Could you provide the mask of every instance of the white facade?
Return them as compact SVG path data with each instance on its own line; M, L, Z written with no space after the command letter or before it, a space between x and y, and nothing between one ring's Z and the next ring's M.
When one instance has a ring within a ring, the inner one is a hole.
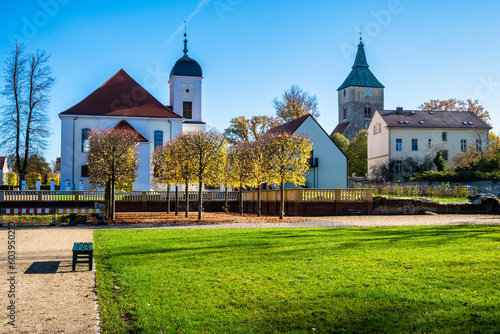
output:
M392 161L399 162L411 157L415 162L421 162L429 158L431 162L435 156L437 151L443 152L443 156L447 162L452 161L458 154L466 151L473 147L481 150L486 149L488 142L488 128L459 127L464 124L457 122L457 127L442 127L438 126L434 127L420 127L417 125L425 125L431 122L432 118L432 113L423 123L415 122L412 124L401 123L402 126L394 126L388 125L386 121L378 110L374 116L368 129L368 178L372 178L373 169L380 164L387 164Z
M9 169L7 161L7 157L1 157L3 161L3 165L0 165L0 178L1 184L6 184L7 182L7 177L6 173L10 172L9 171Z
M313 159L318 158L318 163L317 167L311 167L306 175L307 182L305 186L309 188L324 188L328 189L337 188L347 188L347 158L345 155L331 139L328 135L312 116L308 116L293 133L307 136L313 144L312 148L313 152ZM285 188L296 188L291 184L287 184Z
M138 153L139 159L139 164L135 183L133 185L133 190L144 191L150 190L151 170L151 157L154 150L154 135L155 131L162 131L163 137L163 144L172 139L182 132L182 123L183 119L164 119L158 118L136 117L88 116L81 115L77 116L71 115L60 115L62 126L61 157L61 186L69 179L73 191L80 180L84 180L84 190L89 190L90 186L88 182L88 177L82 176L82 167L87 164L88 153L85 152L82 134L83 129L94 129L99 128L110 129L117 125L120 121L125 120L149 141L139 143Z

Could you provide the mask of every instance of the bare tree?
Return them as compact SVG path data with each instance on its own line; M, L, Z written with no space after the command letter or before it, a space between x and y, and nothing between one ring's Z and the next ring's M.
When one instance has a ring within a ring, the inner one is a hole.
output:
M27 173L29 157L34 154L41 154L48 145L47 139L51 133L47 111L50 100L49 93L56 80L52 77L52 69L48 64L50 56L44 51L37 50L37 52L26 55L24 46L17 42L5 62L6 66L4 72L5 86L1 93L7 99L7 104L2 107L3 111L0 127L3 139L0 144L5 154L14 157L14 165L19 174L19 182L24 179Z
M47 139L51 133L47 111L50 100L49 93L56 80L52 77L52 70L48 63L50 56L44 51L39 51L26 55L24 46L17 42L5 62L4 78L6 83L1 93L7 99L7 104L2 107L3 111L0 127L3 139L0 144L5 154L14 156L14 164L19 173L19 182L24 179L27 173L29 157L33 154L41 154L48 145Z
M294 84L289 90L285 90L282 96L281 102L277 97L273 101L273 105L276 110L276 115L278 119L284 123L288 122L306 115L311 114L314 118L318 118L320 115L318 108L317 97L314 95L309 95L308 92L304 92L299 86Z

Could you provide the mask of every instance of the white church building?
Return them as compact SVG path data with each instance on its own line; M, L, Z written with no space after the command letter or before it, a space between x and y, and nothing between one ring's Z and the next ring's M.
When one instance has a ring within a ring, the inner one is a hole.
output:
M139 144L139 166L136 180L132 187L134 191L147 191L151 189L152 171L150 166L152 154L157 147L173 139L182 132L203 130L205 124L202 120L202 69L198 63L187 55L187 40L184 39L184 56L177 61L171 71L169 80L170 96L169 105L164 105L149 93L126 72L122 69L79 103L59 114L61 121L61 189L72 190L89 190L87 158L89 147L89 136L91 129L102 128L127 128L136 132Z

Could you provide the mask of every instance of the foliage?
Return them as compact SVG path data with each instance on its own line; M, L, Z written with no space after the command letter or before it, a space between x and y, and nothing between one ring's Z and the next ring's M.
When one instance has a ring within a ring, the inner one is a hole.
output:
M47 110L50 100L49 93L56 80L52 77L52 70L48 63L50 56L44 51L39 50L35 53L26 54L25 47L17 42L5 62L4 77L5 85L1 93L7 102L2 108L2 118L0 122L0 129L3 139L0 143L0 147L8 155L14 157L14 163L10 166L19 173L19 180L23 180L28 172L28 160L31 155L43 152L48 144L47 139L51 133Z
M234 144L243 141L248 141L257 140L260 138L268 131L272 128L279 125L279 121L275 118L263 115L265 116L254 116L250 119L248 119L244 116L237 117L231 119L229 128L224 131L224 135L227 140L230 144Z
M349 139L348 139L343 135L340 133L335 133L331 135L331 138L343 152L346 152L348 150L349 142L350 144Z
M31 154L28 158L26 170L26 174L33 173L39 173L42 177L42 181L45 180L47 175L51 170L50 166L46 160L42 155L36 154ZM9 166L12 166L12 171L20 174L15 161L15 157L16 156L12 155L8 157L9 162ZM20 158L21 165L24 165L24 158Z
M89 183L94 189L100 187L105 187L106 199L105 198L106 214L110 219L114 219L114 212L115 200L114 202L115 191L131 191L133 183L135 179L135 174L138 164L138 155L136 151L138 144L136 141L136 134L130 131L118 129L92 129L89 141L90 149L88 155L89 177Z
M54 180L54 185L56 186L60 186L60 174L51 172L47 174L47 184L51 185L50 184L50 181Z
M36 181L39 180L41 184L41 175L38 173L30 173L26 175L26 182L28 186L34 186L36 185Z
M297 185L303 185L306 181L305 175L309 169L309 163L310 153L312 149L312 143L307 137L296 134L280 133L275 133L265 137L264 148L268 155L266 162L266 168L269 172L269 178L270 182L279 185L281 190L281 202L280 219L283 219L284 213L284 183L290 183Z
M191 229L94 230L96 271L101 327L103 333L287 333L494 333L500 328L500 285L498 266L498 240L500 236L500 226L451 225L398 227L311 229Z
M314 95L310 96L308 92L304 92L299 86L294 84L290 89L283 92L281 101L276 97L273 101L273 105L276 111L276 116L281 122L285 123L309 114L317 119L320 115L318 108L317 97Z
M436 156L434 157L433 162L439 172L444 171L446 168L446 162L444 158L442 156L442 150L441 152L440 150L436 152Z
M10 173L6 173L4 177L5 179L6 184L10 186L15 186L19 184L18 177L18 175L17 174L13 172L8 172Z
M176 151L178 147L175 141L169 141L163 146L161 146L154 151L152 158L152 166L154 173L153 182L167 186L174 185L178 185L182 183L179 170L180 169L179 162L177 156L181 154Z
M488 141L489 141L487 149L490 150L496 150L500 149L500 137L496 135L492 132L489 132L489 137Z
M250 179L249 186L256 187L258 192L257 197L257 203L258 207L257 214L260 217L262 213L261 196L261 186L269 181L271 172L267 163L269 158L264 139L259 141L250 142L249 153Z
M232 176L228 185L238 188L240 201L239 206L239 213L243 215L243 201L242 192L244 187L249 186L252 182L251 148L250 143L248 142L241 142L229 148L227 159L227 168Z
M491 120L489 112L485 110L483 106L479 104L478 100L473 101L471 98L465 101L451 98L447 100L430 100L420 105L419 109L425 110L442 111L471 111L479 117L484 121L489 124L489 120Z
M367 131L363 130L358 133L350 144L345 152L349 160L348 169L348 174L351 175L355 173L360 176L364 176L367 172Z
M198 207L198 219L201 220L202 216L202 192L203 184L212 185L219 185L220 173L224 171L224 167L226 151L225 149L226 141L221 135L214 131L207 132L197 131L184 133L178 136L176 140L180 143L182 154L186 156L186 160L192 165L190 166L191 176L190 181L198 183L199 198Z

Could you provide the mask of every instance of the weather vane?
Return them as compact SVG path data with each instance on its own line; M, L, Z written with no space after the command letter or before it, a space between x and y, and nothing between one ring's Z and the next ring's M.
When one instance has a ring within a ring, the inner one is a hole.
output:
M360 36L360 40L362 40L362 26L360 26L360 30L359 34Z

